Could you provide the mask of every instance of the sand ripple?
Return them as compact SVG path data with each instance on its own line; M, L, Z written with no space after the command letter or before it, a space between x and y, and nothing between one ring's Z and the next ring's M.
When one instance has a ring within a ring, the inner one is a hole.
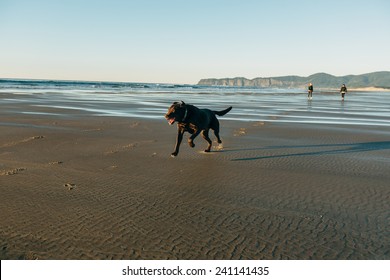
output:
M299 128L266 124L237 126L235 122L222 122L223 149L205 155L183 144L181 154L173 160L169 155L174 143L175 133L159 123L141 121L134 125L126 119L95 118L81 123L68 121L58 125L66 127L66 131L33 128L20 131L18 127L8 132L13 135L0 143L2 160L0 167L2 175L10 171L13 176L0 176L0 258L5 259L390 259L389 214L389 175L387 171L390 145L384 137L345 131L320 130L305 126ZM203 139L199 138L195 142L201 146ZM37 140L34 135L45 135Z

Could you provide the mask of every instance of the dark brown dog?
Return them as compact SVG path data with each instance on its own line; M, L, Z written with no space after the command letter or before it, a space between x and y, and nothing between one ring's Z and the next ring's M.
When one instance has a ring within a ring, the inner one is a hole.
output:
M184 132L189 132L191 135L188 140L190 147L194 147L195 145L193 141L201 132L204 139L208 142L208 146L205 152L209 152L212 146L212 142L210 139L208 134L210 129L214 130L214 133L217 138L218 143L222 143L219 134L219 122L215 115L222 116L229 112L233 108L231 107L221 111L214 111L207 109L200 109L192 105L186 104L182 101L180 102L174 102L170 107L165 117L170 125L177 121L178 131L177 139L174 151L171 155L173 157L177 156L179 152L179 147L183 137Z

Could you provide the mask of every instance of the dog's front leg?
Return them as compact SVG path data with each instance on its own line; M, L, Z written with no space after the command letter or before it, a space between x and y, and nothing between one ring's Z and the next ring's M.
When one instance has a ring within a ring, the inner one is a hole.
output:
M184 132L183 129L179 128L178 131L176 143L174 151L171 155L173 157L177 156L179 152L179 149L181 142L182 141Z
M199 130L197 130L189 137L188 142L189 146L193 148L194 146L195 148L195 144L193 142L194 139L199 135L201 131Z

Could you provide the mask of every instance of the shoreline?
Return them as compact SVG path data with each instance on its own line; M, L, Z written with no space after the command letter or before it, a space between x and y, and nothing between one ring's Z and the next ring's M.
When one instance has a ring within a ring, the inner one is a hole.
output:
M353 91L366 92L364 91L369 92L390 92L390 89L388 88L372 87L364 87L360 88L352 88L347 90Z
M16 114L2 113L2 121L8 125L0 125L0 186L2 195L0 199L0 232L1 259L390 259L388 247L390 240L386 228L389 216L388 166L390 155L390 133L372 126L288 124L267 122L243 122L220 119L222 148L214 142L211 154L202 152L207 143L200 137L195 139L196 148L190 148L184 140L177 158L170 158L176 135L176 128L168 125L165 120L153 120L119 117L93 117L86 114L70 118L36 115L23 116Z
M22 84L36 83L36 85L44 85L48 83L58 84L58 83L63 85L70 84L77 84L87 86L100 86L119 85L123 87L127 86L136 85L153 85L164 86L168 88L173 86L186 87L184 86L199 87L197 86L206 87L241 88L260 89L301 89L305 91L307 90L306 84L295 87L286 86L282 87L275 85L274 87L264 86L241 86L219 85L211 85L195 83L178 83L180 84L172 83L147 82L117 81L109 81L87 80L73 80L51 79L40 79L18 78L0 78L0 84L13 83L13 82ZM349 87L346 83L348 90L362 92L370 92L374 91L381 92L390 92L390 88L380 87L376 86L356 87ZM341 85L336 85L336 87L324 88L320 87L314 89L316 90L327 91L333 92L334 91L338 92Z

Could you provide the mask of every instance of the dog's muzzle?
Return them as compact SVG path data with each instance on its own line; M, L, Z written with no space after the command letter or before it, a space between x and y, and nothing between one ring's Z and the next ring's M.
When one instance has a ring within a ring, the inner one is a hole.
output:
M175 122L175 117L171 117L165 116L165 117L167 120L170 126L171 125Z

